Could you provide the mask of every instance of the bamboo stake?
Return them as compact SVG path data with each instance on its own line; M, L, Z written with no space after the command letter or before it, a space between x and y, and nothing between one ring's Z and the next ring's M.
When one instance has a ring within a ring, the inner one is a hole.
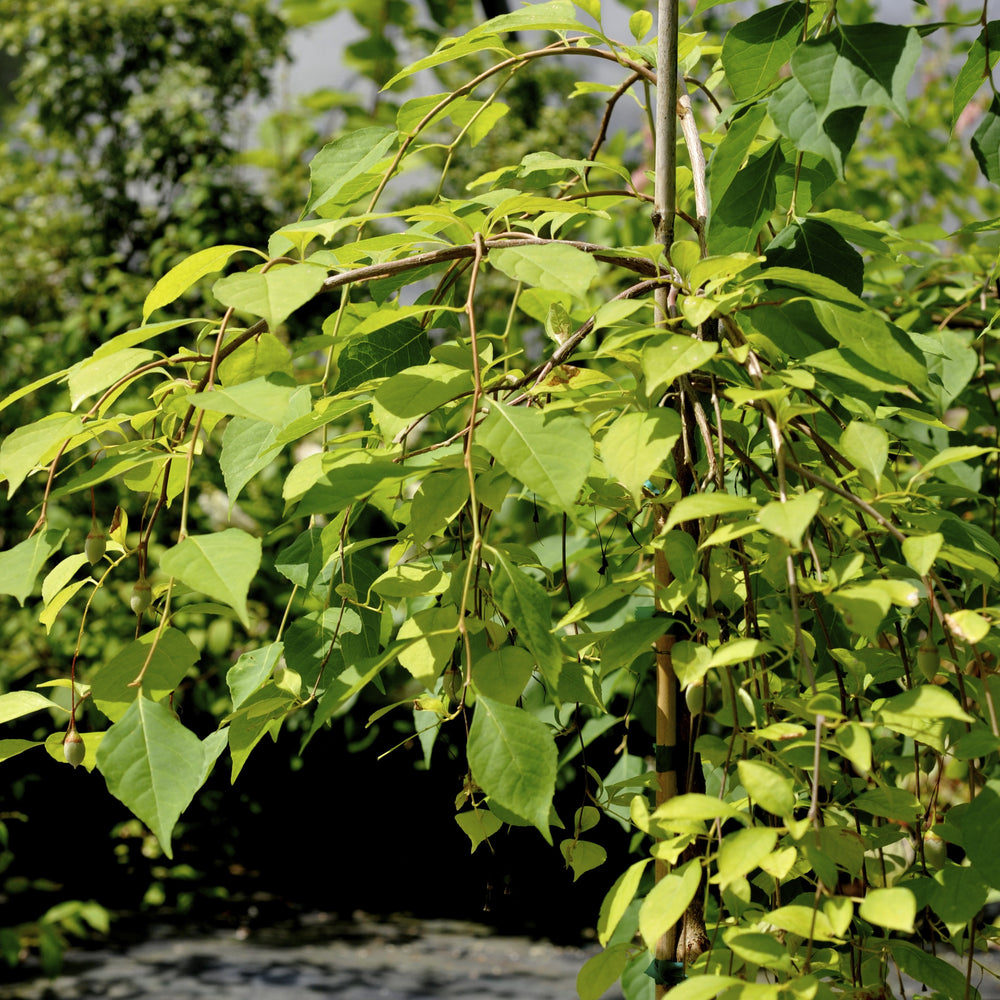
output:
M678 90L677 67L678 0L658 0L656 107L655 111L654 164L655 171L653 220L656 241L662 245L668 262L673 241L676 194L676 155ZM677 736L677 685L670 652L675 637L665 633L656 641L656 672L657 692L655 765L657 773L657 807L677 795L678 787L676 754ZM656 943L653 956L659 962L672 962L676 959L677 927L666 932ZM654 557L654 572L657 590L656 607L661 610L659 593L670 583L672 576L663 551L657 550ZM669 316L668 288L664 287L656 291L657 319L664 326ZM658 858L655 863L655 879L658 883L668 874L669 865ZM667 515L664 507L656 506L656 535L664 529ZM657 981L655 992L657 1000L665 995L669 987Z

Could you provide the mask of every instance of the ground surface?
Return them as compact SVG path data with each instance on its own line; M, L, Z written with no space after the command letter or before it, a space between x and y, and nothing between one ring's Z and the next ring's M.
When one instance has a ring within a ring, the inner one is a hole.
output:
M53 980L41 978L0 986L0 1000L64 1000L84 998L119 1000L311 1000L328 995L344 1000L573 1000L578 969L593 951L495 935L476 925L443 921L331 924L318 920L291 936L285 931L230 932L192 935L161 932L148 940L120 950L68 952L64 974ZM609 1000L621 997L613 991L606 995Z

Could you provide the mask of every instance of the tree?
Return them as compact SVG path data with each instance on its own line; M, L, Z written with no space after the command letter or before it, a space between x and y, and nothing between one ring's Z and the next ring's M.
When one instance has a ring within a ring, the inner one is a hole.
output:
M977 995L971 979L934 952L939 944L973 959L995 933L979 911L1000 880L989 834L998 817L996 683L996 422L991 359L995 258L943 260L941 248L854 208L866 119L909 115L905 92L924 45L917 28L848 20L848 10L787 2L736 22L721 42L677 31L676 8L631 17L632 43L607 38L596 0L550 0L502 16L452 39L385 82L389 89L420 72L487 57L462 85L401 104L394 119L343 133L315 154L302 218L271 233L265 250L232 243L201 248L152 284L138 324L66 371L72 405L13 430L0 449L9 496L36 474L45 484L34 530L0 555L0 588L24 604L42 572L41 623L79 622L78 652L60 682L69 706L32 689L0 695L8 719L43 711L67 721L47 738L4 748L95 769L169 852L172 827L225 751L234 782L260 739L297 726L303 746L375 684L396 695L377 711L408 716L429 760L438 740L463 750L456 819L475 849L507 824L536 828L579 878L608 863L618 874L597 920L603 952L582 968L577 987L586 1000L621 978L628 996L706 997L887 995L898 970L945 996ZM458 145L484 142L506 113L505 91L537 61L613 60L623 83L574 89L606 95L605 113L588 156L538 149L487 169L465 189L412 204L413 175L437 163L443 192ZM206 613L239 622L247 632L214 731L194 733L176 714L200 655L185 631ZM248 498L271 522L194 526L191 478L203 468L221 476L231 511ZM101 659L81 655L97 604L114 588L128 592L137 628ZM118 508L101 512L85 551L68 551L50 510L112 483ZM991 21L969 49L950 98L954 125L987 82L997 49ZM643 171L607 125L626 94L645 105L656 141ZM243 268L215 280L216 319L161 318L193 285L238 261ZM1000 107L994 98L970 142L978 166L995 182ZM608 858L601 831L618 823L635 833L639 859ZM311 336L281 337L287 321L326 301L328 314ZM581 792L576 809L555 811L556 787L573 773ZM260 612L263 574L285 606L274 626ZM504 42L513 31L555 34L532 49ZM995 232L996 218L969 220L955 240ZM51 374L7 398L43 389ZM261 500L280 491L281 511Z

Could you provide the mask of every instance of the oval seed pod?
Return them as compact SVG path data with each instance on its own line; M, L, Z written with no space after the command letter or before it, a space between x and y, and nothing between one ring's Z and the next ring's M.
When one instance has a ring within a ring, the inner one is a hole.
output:
M927 830L924 835L924 859L927 866L935 870L940 869L944 865L947 855L947 846L942 838L932 830Z
M687 706L689 711L692 716L699 714L704 710L705 700L705 686L703 678L692 683L686 688L684 693Z
M66 736L63 742L63 749L65 760L75 768L82 763L86 755L86 749L83 740L74 728Z
M151 602L151 589L148 581L145 577L141 577L135 584L132 590L129 603L132 610L136 615L141 615L149 606Z
M936 677L940 666L940 652L936 644L924 640L918 648L916 660L918 668L925 678L930 681Z
M100 561L104 555L107 544L107 537L105 532L99 528L94 527L88 534L85 543L85 553L90 564L94 565Z

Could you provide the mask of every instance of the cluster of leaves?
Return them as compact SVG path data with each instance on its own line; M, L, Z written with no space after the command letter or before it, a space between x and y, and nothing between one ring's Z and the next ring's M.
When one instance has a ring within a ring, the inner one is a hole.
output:
M266 250L226 242L175 265L150 290L139 323L71 366L10 394L6 407L56 381L66 383L70 407L19 427L0 446L10 498L38 475L47 484L28 538L0 553L0 589L24 604L44 569L39 620L47 631L73 615L80 639L68 677L0 696L6 721L41 711L66 714L66 729L44 740L0 740L2 755L47 752L102 773L110 790L152 830L169 856L171 831L216 762L227 751L234 782L259 741L297 727L302 744L379 684L386 702L371 719L395 712L409 717L428 759L436 739L465 747L456 818L475 849L506 825L535 826L578 876L607 863L600 825L618 823L635 832L646 854L620 874L601 909L603 951L581 970L578 989L591 999L621 977L629 998L663 989L679 960L689 980L673 996L695 998L858 996L884 990L898 969L944 996L977 995L964 975L913 939L948 945L973 959L997 935L979 914L1000 880L990 834L998 821L995 260L966 256L962 277L941 276L939 248L850 207L850 157L868 113L907 117L906 88L922 52L921 32L909 26L843 23L835 6L789 1L736 23L720 46L697 32L680 36L681 69L700 89L680 102L686 126L701 87L728 106L711 129L686 128L687 165L677 170L678 240L663 246L634 224L648 206L642 177L603 139L614 105L657 82L651 16L638 11L629 43L609 38L596 0L536 3L447 40L385 85L471 58L488 62L452 91L401 103L391 124L371 124L330 141L310 162L310 188L301 219L270 234ZM536 149L417 205L412 180L445 148L441 191L457 147L484 142L506 115L505 93L538 60L610 59L622 67L621 86L578 84L579 95L606 94L606 114L589 156ZM247 632L212 733L195 733L177 718L198 671L199 650L186 631L207 616L238 621ZM51 506L115 487L115 513L97 514L87 550L68 551ZM95 656L86 643L96 610L115 590L131 599L136 637ZM192 477L202 467L219 470L231 521L207 532L192 526ZM957 122L992 66L994 24L983 25L954 86ZM158 318L196 284L239 260L245 269L214 280L221 319ZM553 808L560 775L576 767L586 778L585 801L567 816ZM271 491L284 505L272 524L239 526L242 504ZM974 134L972 154L989 178L1000 144L988 116ZM294 338L281 336L293 317L327 304L315 329ZM554 32L557 40L536 48L513 46L510 32ZM278 588L284 612L275 628L259 610ZM618 747L613 768L593 767L593 747ZM981 240L1000 226L995 218L967 223Z

